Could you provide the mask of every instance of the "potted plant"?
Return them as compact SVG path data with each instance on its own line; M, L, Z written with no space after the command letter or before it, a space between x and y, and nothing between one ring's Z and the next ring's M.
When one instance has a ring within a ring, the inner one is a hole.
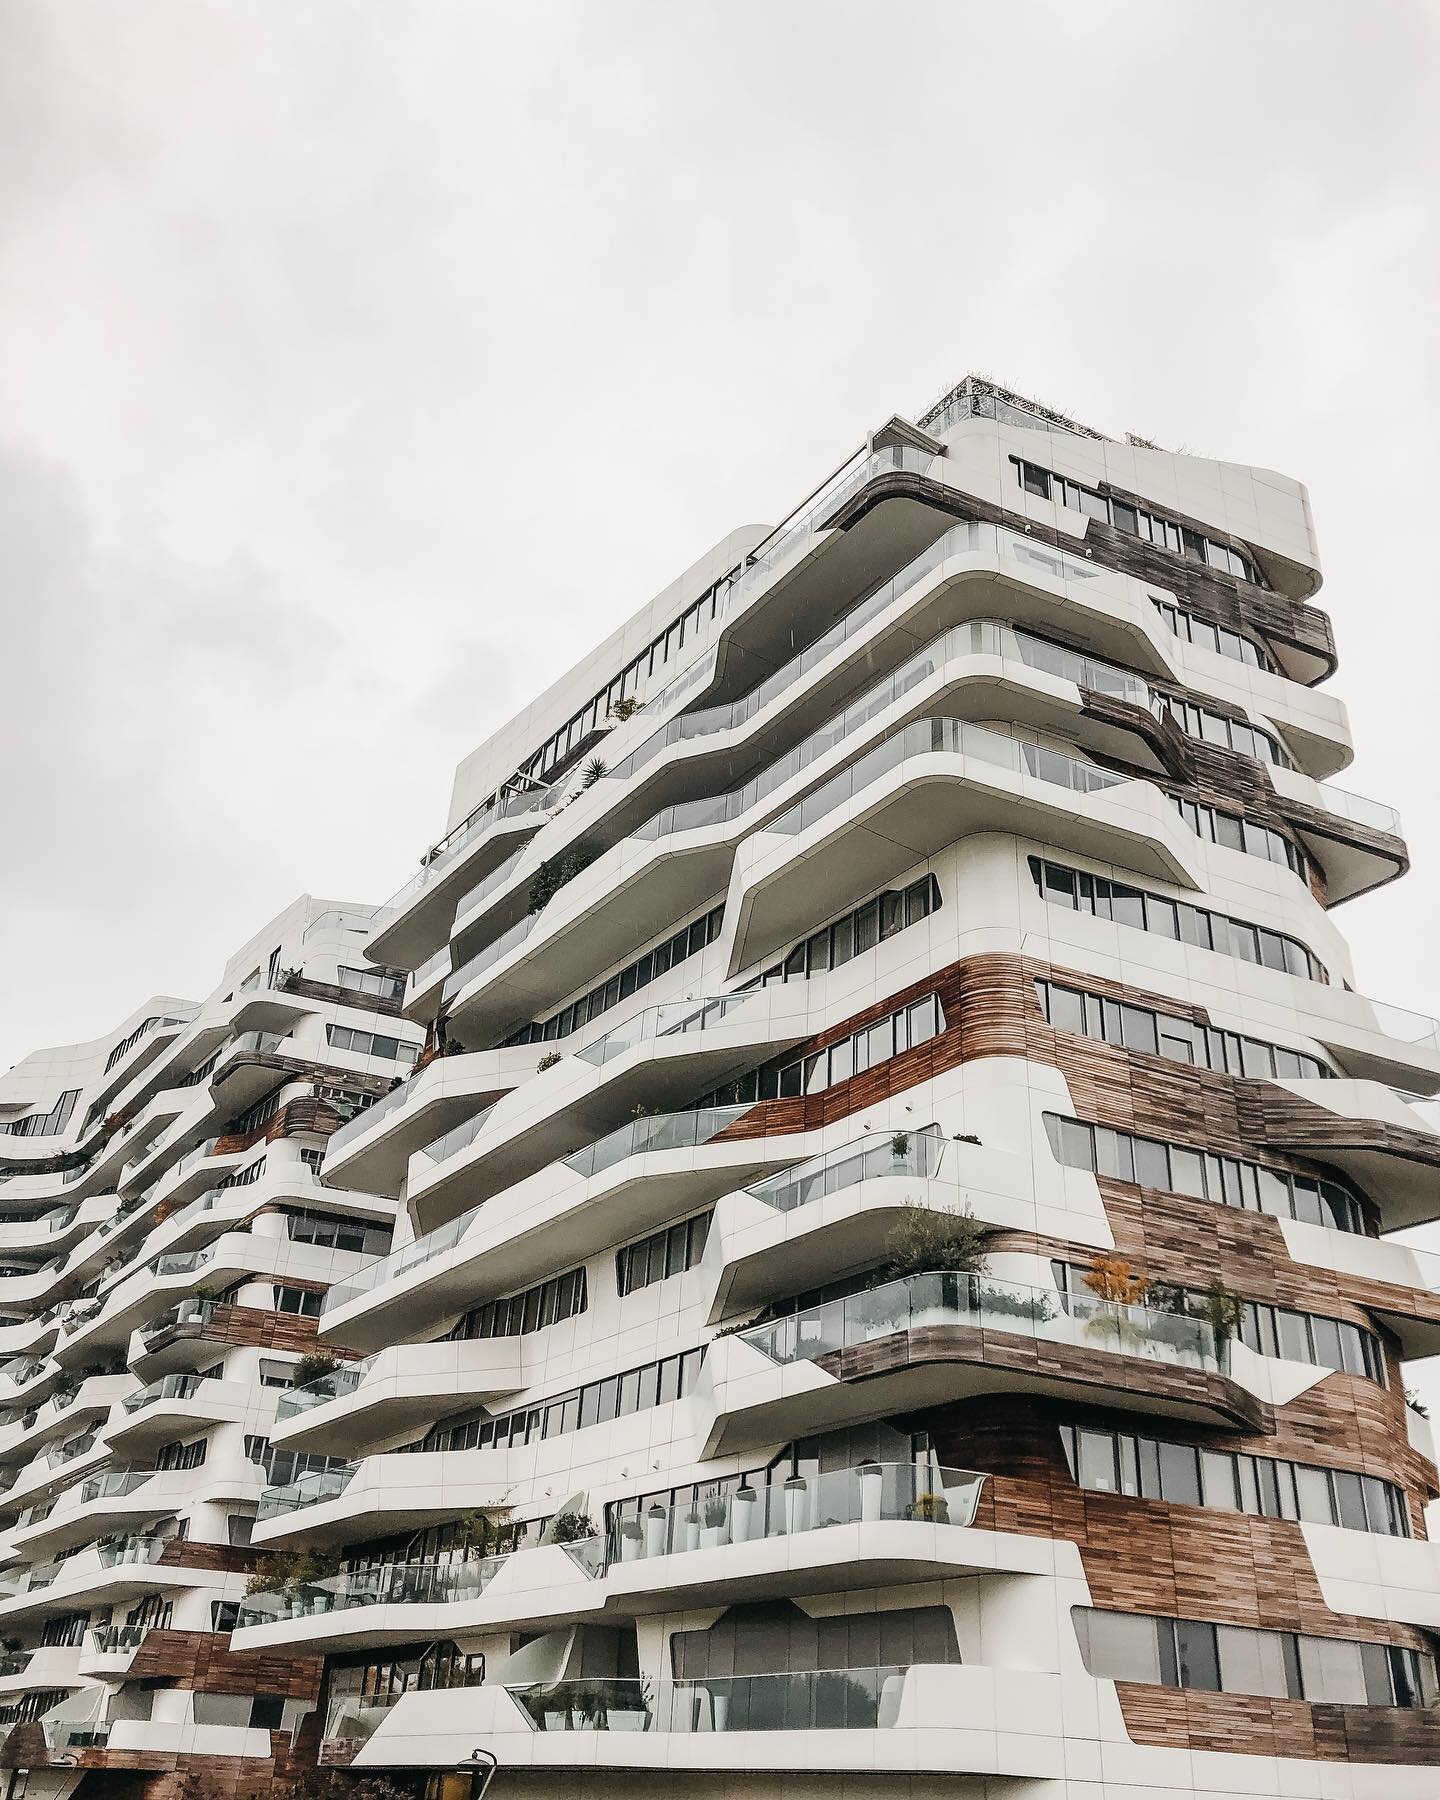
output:
M542 1073L553 1067L557 1066L562 1060L561 1053L554 1051L546 1052L536 1063L536 1073Z
M1223 1367L1228 1362L1228 1347L1231 1339L1239 1333L1245 1317L1245 1303L1242 1297L1229 1288L1219 1277L1215 1277L1198 1298L1198 1305L1194 1309L1213 1331L1217 1364ZM1192 1349L1199 1353L1200 1345L1190 1345Z
M808 1506L809 1490L806 1478L795 1472L783 1483L783 1501L786 1534L793 1534L805 1530L808 1524Z
M683 1519L684 1531L684 1546L687 1551L695 1550L700 1547L702 1526L700 1513L692 1505L686 1512Z
M598 756L593 756L585 763L581 783L582 791L588 789L594 785L608 773L608 764Z
M870 1523L879 1521L882 1515L884 1474L883 1466L877 1461L867 1460L859 1465L860 1510L862 1522Z
M641 1521L637 1517L627 1516L621 1521L620 1532L620 1559L622 1563L629 1563L639 1559L644 1551L645 1544L644 1533Z
M948 1523L949 1517L948 1502L944 1494L927 1491L917 1495L912 1510L912 1517L916 1520L933 1523Z
M911 1149L911 1135L908 1130L899 1130L892 1135L890 1146L892 1157L898 1161L908 1157Z
M295 1387L308 1387L325 1379L337 1372L340 1367L338 1359L324 1352L312 1352L302 1355L295 1364L293 1371Z
M753 1534L756 1492L746 1481L734 1493L732 1500L732 1541L736 1544L742 1544L749 1541Z
M610 716L620 723L628 721L637 709L639 704L638 700L632 696L627 696L615 701L610 708Z
M712 1493L704 1499L702 1513L703 1522L700 1537L701 1546L708 1548L718 1547L723 1543L729 1512L724 1496L718 1493Z
M597 1531L589 1516L582 1512L566 1511L556 1515L551 1524L549 1532L550 1540L557 1544L575 1543L594 1537Z
M935 1209L911 1203L901 1209L886 1241L890 1259L883 1276L887 1281L907 1281L910 1328L936 1323L953 1323L954 1306L961 1291L954 1283L933 1278L939 1276L977 1276L987 1271L989 1230L969 1210Z
M1102 1255L1095 1258L1091 1268L1083 1276L1083 1284L1102 1303L1087 1319L1085 1330L1088 1336L1114 1340L1117 1348L1132 1347L1144 1341L1145 1331L1130 1315L1130 1309L1143 1306L1148 1289L1146 1278L1121 1256Z

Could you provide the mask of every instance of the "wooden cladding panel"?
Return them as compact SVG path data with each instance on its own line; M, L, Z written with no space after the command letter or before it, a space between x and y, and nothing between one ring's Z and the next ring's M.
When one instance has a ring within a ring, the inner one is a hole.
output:
M1318 609L1166 552L1097 520L1089 521L1085 547L1101 552L1095 561L1173 594L1180 605L1220 626L1296 646L1326 665L1321 680L1339 665L1329 616ZM846 526L881 500L902 495L955 517L998 524L1050 547L1076 555L1076 540L1043 523L913 473L895 471L868 485L825 521L827 526ZM1195 527L1212 537L1223 536L1213 524L1197 523Z
M221 1694L277 1694L289 1699L308 1701L318 1700L324 1660L288 1652L232 1652L229 1634L156 1628L147 1633L127 1672L126 1681L154 1680L196 1691Z
M816 1365L841 1380L858 1382L918 1364L965 1363L1011 1373L1022 1373L1058 1383L1138 1391L1159 1400L1216 1412L1257 1433L1267 1425L1266 1410L1251 1394L1219 1373L1124 1357L1115 1353L998 1330L946 1324L903 1330L815 1358Z

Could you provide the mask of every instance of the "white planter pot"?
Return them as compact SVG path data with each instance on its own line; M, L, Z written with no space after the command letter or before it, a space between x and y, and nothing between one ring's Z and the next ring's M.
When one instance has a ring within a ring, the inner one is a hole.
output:
M686 1520L684 1540L686 1551L694 1550L700 1546L702 1539L702 1528L698 1519Z
M809 1522L809 1501L808 1486L804 1480L792 1478L784 1484L784 1506L785 1528L788 1535L806 1530Z
M714 1730L722 1731L727 1728L731 1697L729 1693L716 1690L712 1692L711 1710Z
M647 1557L656 1557L664 1554L666 1535L666 1517L663 1511L647 1513L644 1523L644 1533L645 1553Z
M877 1522L881 1519L883 1492L883 1469L879 1464L862 1465L859 1472L861 1515L862 1522Z
M724 1526L706 1526L700 1528L699 1537L700 1547L708 1549L718 1547L724 1542Z
M732 1541L736 1544L742 1544L750 1541L754 1526L755 1497L736 1493L732 1498L731 1505L732 1527Z
M633 1562L641 1557L644 1545L642 1537L637 1533L622 1532L621 1539L621 1563Z

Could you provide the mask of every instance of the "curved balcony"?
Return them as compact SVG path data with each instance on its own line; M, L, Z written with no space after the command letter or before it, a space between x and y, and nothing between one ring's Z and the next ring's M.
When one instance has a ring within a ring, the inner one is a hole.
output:
M67 1334L60 1350L68 1362L78 1360L82 1351L88 1359L101 1346L117 1351L126 1349L131 1333L193 1294L199 1284L221 1288L244 1276L266 1277L283 1276L330 1283L350 1275L367 1260L352 1252L326 1249L295 1240L239 1231L224 1232L205 1248L156 1258L154 1266L140 1265L117 1284L98 1309L85 1315Z
M712 1323L773 1300L779 1292L819 1288L859 1267L884 1263L897 1212L913 1205L955 1212L969 1208L981 1222L1005 1230L1034 1231L1035 1201L1017 1182L1016 1158L1009 1152L950 1142L931 1128L898 1133L866 1134L737 1190L719 1203L701 1264Z
M922 716L968 688L984 717L1000 713L1035 729L1074 728L1081 690L1049 674L972 647L992 627L979 623L948 632L739 789L666 809L636 827L572 880L541 911L522 915L454 972L443 989L452 1028L462 1035L499 1033L577 988L633 945L635 916L684 917L726 884L740 841L807 803L799 798L816 784L838 805L835 789L858 766L877 776L897 760L870 763L900 740L912 756L922 747L903 736L928 724ZM1193 851L1178 850L1193 834L1159 826L1160 791L1136 782L1147 796L1149 817L1117 819L1104 808L1088 819L1077 847L1192 886ZM948 738L923 748L959 752L959 732L974 733L971 760L1025 773L1049 787L1093 794L1133 779L1002 734L954 721ZM1030 794L1003 782L985 817L967 824L970 829L1000 829L1027 800L1041 806L1050 837L1075 837L1055 792ZM970 772L981 794L994 787ZM962 819L942 843L968 828Z
M491 1748L505 1769L643 1769L662 1785L679 1769L705 1771L732 1782L737 1770L833 1771L838 1780L854 1779L854 1771L913 1779L917 1770L951 1780L990 1775L1030 1784L1063 1782L1065 1769L1060 1675L977 1664L914 1665L733 1677L576 1679L540 1684L491 1683L461 1692L405 1694L376 1721L352 1765L358 1773L387 1768L456 1767L477 1741Z
M397 1345L346 1366L308 1386L281 1395L269 1435L273 1443L305 1451L353 1455L357 1446L413 1428L422 1429L461 1404L493 1404L527 1385L522 1365L523 1339L510 1337Z
M1070 1399L1258 1431L1264 1422L1261 1402L1230 1375L1231 1346L1200 1320L975 1276L935 1274L912 1276L712 1342L705 1363L715 1408L707 1455L936 1405L974 1393L1011 1389L1064 1395Z
M716 1198L739 1184L803 1157L811 1146L804 1138L726 1139L724 1132L748 1107L655 1116L635 1121L368 1267L327 1294L319 1330L361 1351L421 1334L448 1311L460 1312L488 1297L513 1290Z
M732 974L805 934L814 919L814 893L824 892L832 909L853 903L963 836L986 831L1025 835L1188 888L1201 888L1199 843L1155 786L1004 733L953 718L930 717L902 727L754 834L739 850L731 892L738 900L730 965Z
M457 1197L470 1202L484 1201L554 1161L558 1153L577 1154L643 1107L659 1113L750 1069L817 1032L842 1014L836 1002L826 1008L826 985L821 983L776 985L748 992L672 1003L643 1009L604 1034L430 1145L412 1162L407 1192L414 1213L426 1222L438 1219Z
M414 969L447 934L456 901L470 883L507 856L517 842L536 832L563 795L563 787L532 789L510 795L489 810L464 821L426 855L419 870L375 913L366 953L368 959L398 968Z
M357 1192L396 1197L400 1192L411 1156L464 1125L501 1095L534 1078L537 1065L548 1047L539 1045L439 1057L347 1123L326 1142L324 1181Z
M178 1371L165 1376L129 1396L104 1433L107 1441L127 1454L135 1454L140 1445L151 1441L164 1442L204 1425L262 1421L270 1410L270 1396L249 1384Z

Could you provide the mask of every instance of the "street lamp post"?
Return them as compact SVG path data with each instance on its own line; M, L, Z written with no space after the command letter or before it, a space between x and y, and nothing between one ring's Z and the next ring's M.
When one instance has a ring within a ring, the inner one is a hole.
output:
M471 1782L470 1800L482 1800L498 1768L498 1759L493 1753L482 1748L475 1748L461 1768L468 1768Z

